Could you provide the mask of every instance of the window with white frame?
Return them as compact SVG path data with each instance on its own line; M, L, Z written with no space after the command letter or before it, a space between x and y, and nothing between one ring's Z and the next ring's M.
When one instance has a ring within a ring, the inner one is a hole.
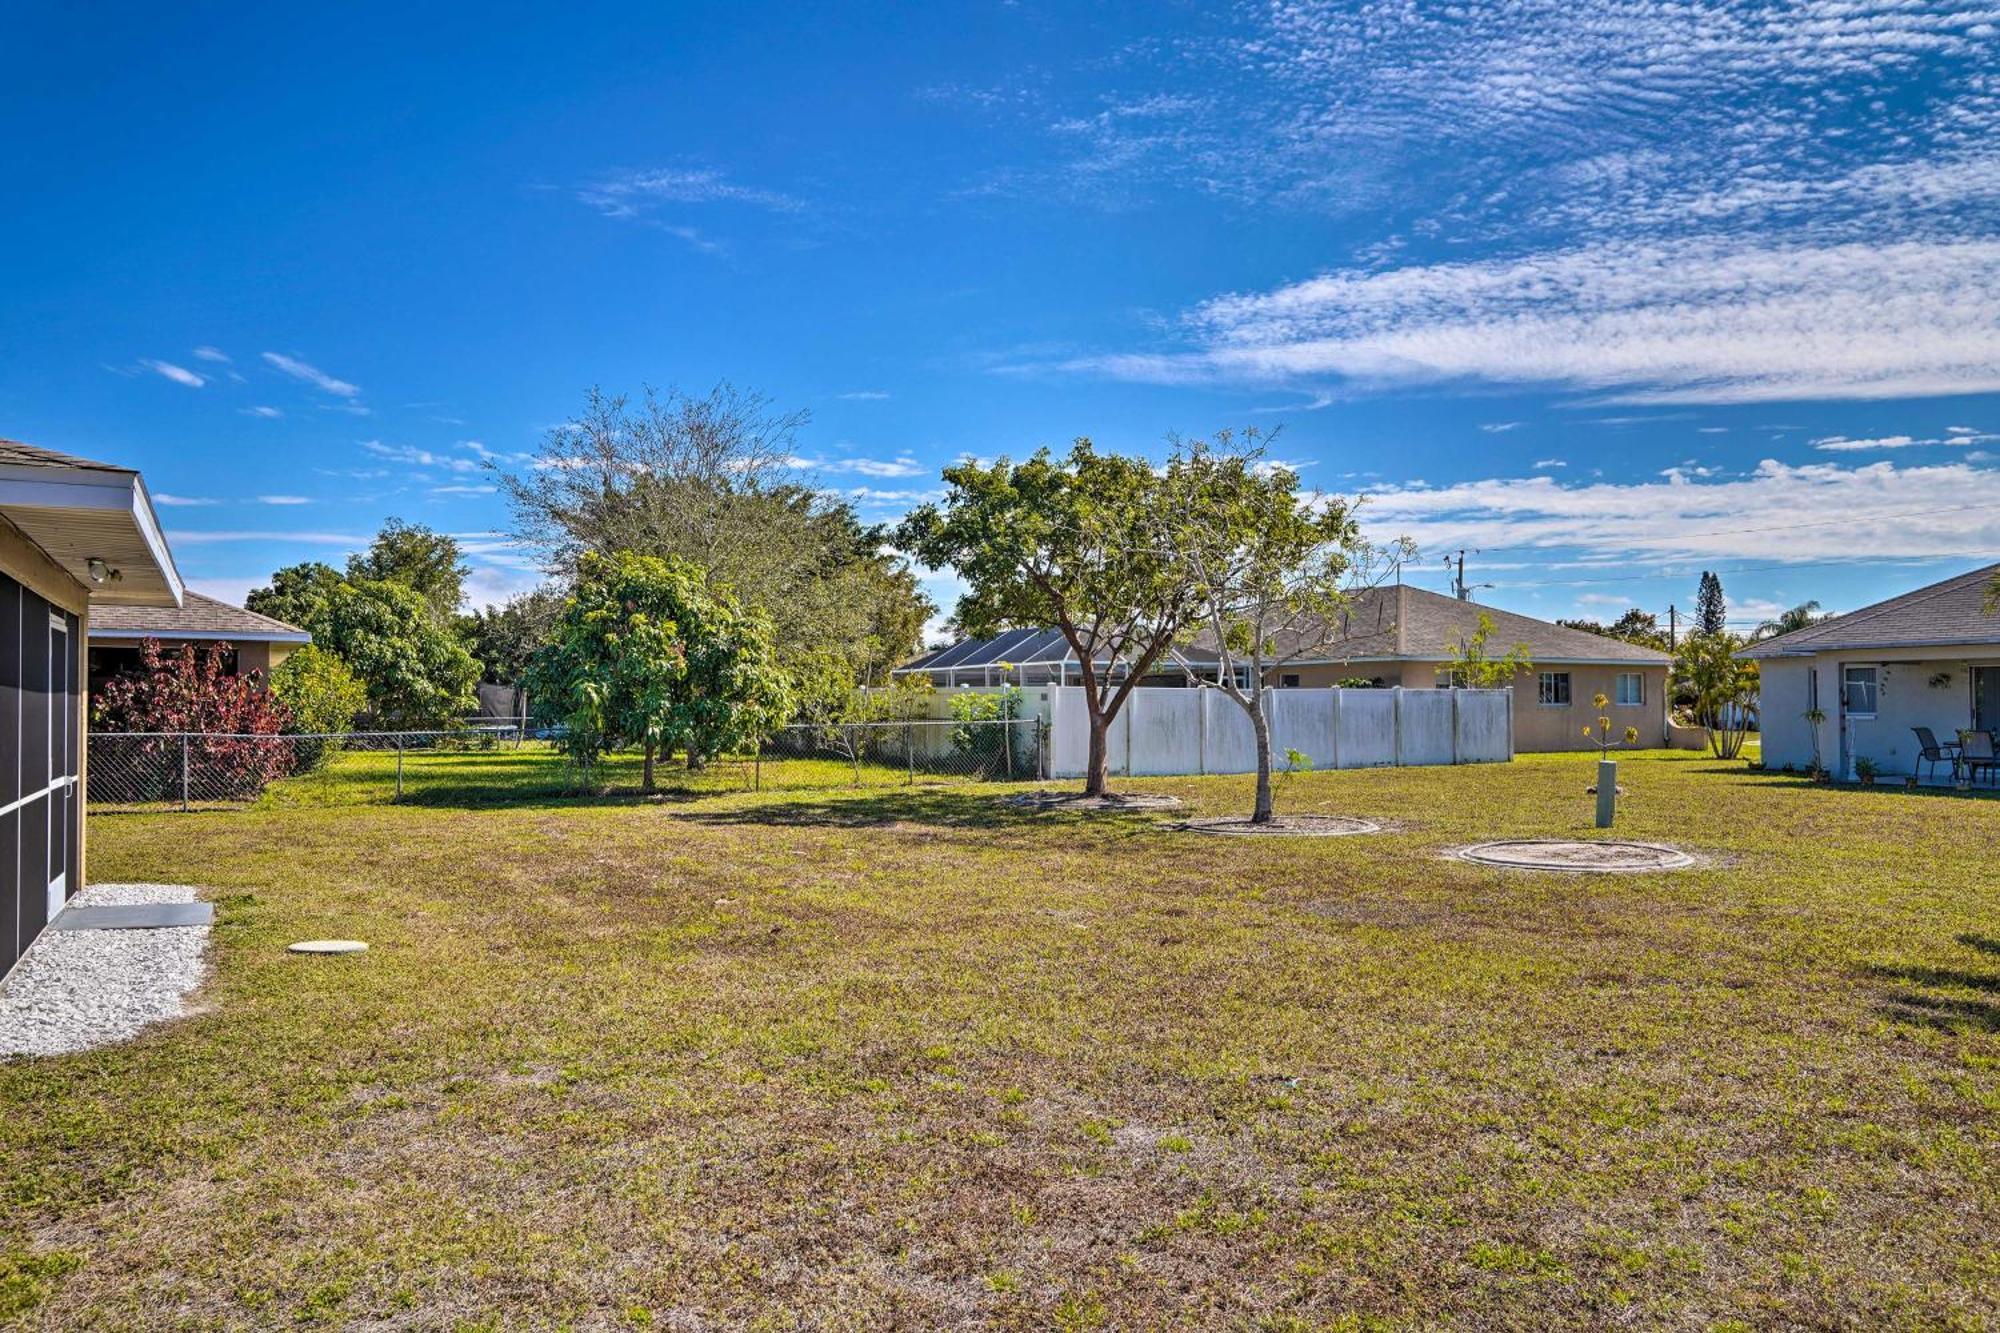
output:
M1539 673L1538 692L1539 703L1546 706L1567 706L1572 702L1571 674L1567 672L1544 671Z
M1644 675L1638 672L1618 673L1615 680L1614 701L1619 706L1639 706L1645 704Z
M1848 666L1843 669L1843 707L1848 716L1873 716L1877 713L1878 693L1877 669L1872 666Z

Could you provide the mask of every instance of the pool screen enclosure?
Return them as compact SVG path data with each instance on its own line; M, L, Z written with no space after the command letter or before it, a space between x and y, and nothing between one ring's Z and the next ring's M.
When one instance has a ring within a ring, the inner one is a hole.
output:
M0 575L0 975L4 975L79 885L82 804L79 788L79 714L78 619L5 575Z

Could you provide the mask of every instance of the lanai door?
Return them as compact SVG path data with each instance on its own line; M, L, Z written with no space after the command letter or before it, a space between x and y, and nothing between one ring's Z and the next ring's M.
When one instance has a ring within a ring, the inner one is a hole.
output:
M8 970L77 887L81 805L77 779L79 757L77 620L14 581L0 575L0 973Z

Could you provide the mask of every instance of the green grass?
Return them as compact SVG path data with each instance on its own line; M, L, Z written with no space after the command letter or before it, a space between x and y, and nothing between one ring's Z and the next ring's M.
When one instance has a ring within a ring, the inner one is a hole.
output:
M1009 814L985 787L583 800L550 795L530 768L512 802L477 801L470 771L400 805L273 795L255 811L94 817L91 877L204 883L220 906L213 974L194 1015L111 1051L0 1066L0 1320L60 1329L246 1326L920 1328L1991 1327L2000 1316L2000 800L1823 788L1690 754L1627 756L1623 835L1676 842L1705 855L1697 870L1643 879L1504 873L1442 859L1446 848L1485 836L1590 834L1587 756L1532 756L1508 766L1303 774L1284 781L1283 806L1395 821L1384 836L1264 842L1175 834L1148 817ZM1144 782L1214 814L1243 808L1245 779ZM358 959L298 959L283 944L325 934L369 939Z

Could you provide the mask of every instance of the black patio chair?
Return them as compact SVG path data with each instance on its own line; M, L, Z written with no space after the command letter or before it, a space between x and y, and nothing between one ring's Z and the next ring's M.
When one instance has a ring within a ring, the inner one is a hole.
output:
M1936 766L1941 763L1947 763L1951 766L1953 777L1957 777L1959 769L1959 744L1955 742L1940 743L1931 728L1919 726L1912 728L1920 745L1916 765L1930 764L1930 775L1934 777Z
M1996 752L1994 736L1990 731L1960 731L1959 766L1967 780L1976 785L1982 771L1995 781L2000 786L2000 753Z

